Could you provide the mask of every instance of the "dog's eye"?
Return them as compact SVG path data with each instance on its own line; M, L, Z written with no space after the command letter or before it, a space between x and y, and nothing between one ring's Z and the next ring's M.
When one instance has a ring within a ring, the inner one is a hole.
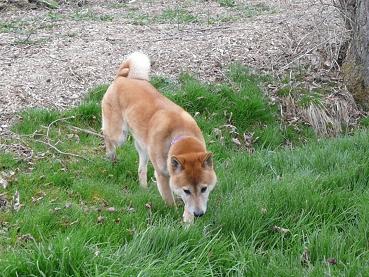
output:
M207 190L207 187L202 187L201 190L202 194L203 193Z
M188 195L192 194L191 193L190 190L186 189L184 189L184 192Z

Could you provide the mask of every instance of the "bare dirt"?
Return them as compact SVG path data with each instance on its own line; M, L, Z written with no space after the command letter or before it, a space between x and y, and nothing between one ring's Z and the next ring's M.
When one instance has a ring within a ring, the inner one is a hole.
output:
M229 64L238 62L256 69L273 74L276 78L286 75L293 75L296 68L301 68L323 78L339 80L339 73L334 64L340 44L345 36L345 31L338 12L328 0L324 1L238 1L235 7L221 7L217 1L132 1L94 1L65 1L56 9L27 5L3 4L0 14L0 133L5 135L16 118L17 112L29 107L42 107L60 109L65 109L77 104L89 90L97 85L111 81L118 66L126 55L133 51L140 50L148 54L153 62L153 74L176 78L182 71L187 71L206 81L221 81ZM180 17L184 10L184 18Z

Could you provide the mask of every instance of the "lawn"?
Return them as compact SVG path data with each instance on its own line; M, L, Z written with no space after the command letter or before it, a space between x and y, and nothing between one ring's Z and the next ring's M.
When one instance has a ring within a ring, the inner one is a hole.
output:
M93 133L100 133L100 100L107 87L103 85L90 91L80 106L62 112L32 109L22 112L22 120L13 127L13 131L20 135L21 142L33 150L33 158L25 162L8 153L0 153L0 171L9 184L6 189L0 188L0 266L2 276L268 276L361 276L369 276L369 129L362 128L338 138L318 139L308 125L289 126L280 121L277 107L263 96L260 85L267 76L256 76L244 68L235 65L228 71L227 82L220 84L205 84L184 73L177 81L155 76L151 83L193 115L204 132L209 148L215 155L215 164L219 182L210 199L207 213L187 229L181 222L182 206L176 209L165 206L152 180L147 191L139 187L137 175L138 158L130 139L118 152L118 162L112 165L105 157L101 138ZM19 191L20 209L12 198ZM151 168L148 179L154 176ZM77 128L93 131L88 133Z

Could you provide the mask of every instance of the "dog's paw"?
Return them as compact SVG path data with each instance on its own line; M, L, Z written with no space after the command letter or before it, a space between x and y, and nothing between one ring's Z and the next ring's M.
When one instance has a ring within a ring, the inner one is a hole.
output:
M194 215L190 213L185 209L183 215L183 222L186 224L193 224L194 222Z
M106 158L112 162L113 164L117 162L117 160L116 153L114 152L110 152L106 154Z

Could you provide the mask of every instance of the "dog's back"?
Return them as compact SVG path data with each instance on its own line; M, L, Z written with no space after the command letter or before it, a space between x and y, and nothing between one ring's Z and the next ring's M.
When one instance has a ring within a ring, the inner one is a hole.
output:
M111 148L114 148L124 142L128 128L132 131L133 136L139 141L147 145L151 143L162 143L174 132L180 129L186 130L184 132L197 137L203 142L203 137L194 119L185 111L180 107L162 95L149 83L150 61L146 55L139 52L135 52L127 57L127 58L120 66L115 80L108 89L102 101L103 119L102 129L105 136L110 138Z

